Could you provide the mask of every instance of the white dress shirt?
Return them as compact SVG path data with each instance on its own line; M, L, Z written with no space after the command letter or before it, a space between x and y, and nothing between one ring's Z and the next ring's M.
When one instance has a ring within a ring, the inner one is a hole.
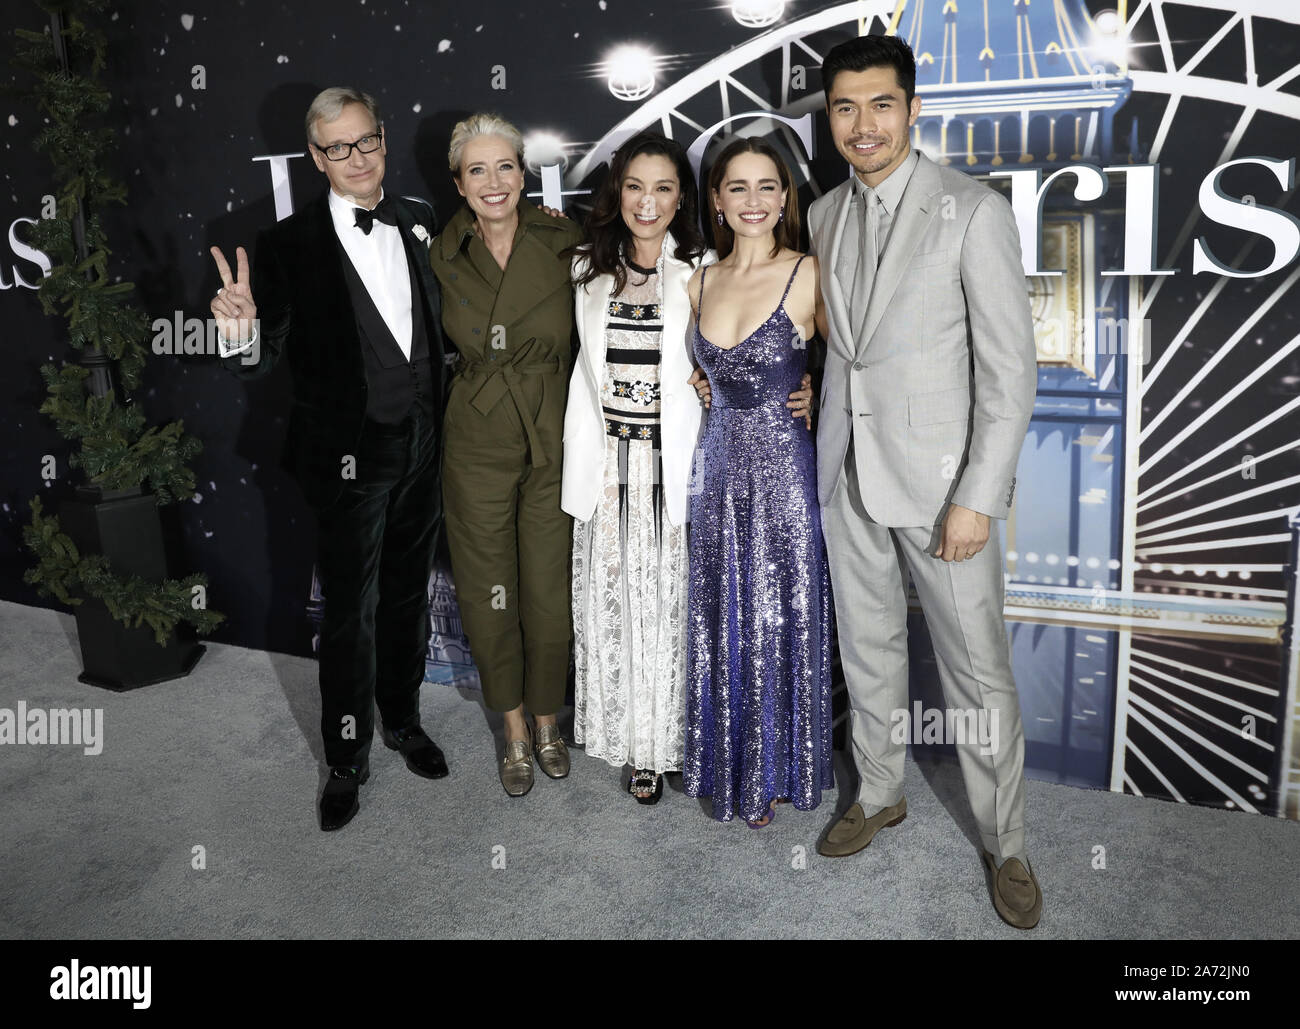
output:
M368 236L355 223L355 207L330 189L329 204L335 232L370 296L408 361L410 360L412 341L412 302L407 259L397 226L375 220ZM218 331L218 353L224 359L249 350L257 338L257 329L254 325L253 335L243 342L227 341Z
M355 223L355 206L330 189L329 204L336 234L385 323L409 362L412 343L412 301L407 256L397 227L375 220L368 236ZM380 201L385 196L381 188Z

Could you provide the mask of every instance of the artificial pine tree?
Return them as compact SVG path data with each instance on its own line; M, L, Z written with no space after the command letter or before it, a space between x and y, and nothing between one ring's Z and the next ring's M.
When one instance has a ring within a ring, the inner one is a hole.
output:
M114 135L108 119L110 94L99 81L106 54L106 37L89 19L104 12L105 0L37 0L51 20L45 33L17 29L15 66L29 73L30 84L15 93L48 119L33 145L50 158L57 196L48 199L30 242L48 256L53 268L37 292L44 311L67 319L68 341L81 354L80 363L41 368L48 394L39 411L50 416L63 436L80 444L69 457L70 466L83 470L87 483L77 491L85 505L120 504L127 497L153 522L127 534L158 538L157 554L145 557L142 567L164 569L156 506L192 497L195 477L187 464L202 450L200 441L184 432L182 421L151 428L129 394L138 387L148 351L150 320L128 302L133 284L111 281L108 270L110 252L99 215L108 203L125 203L126 191L106 166ZM34 497L23 539L38 561L23 577L42 594L76 607L92 597L118 622L135 630L146 624L158 645L174 644L179 622L186 622L205 635L224 618L206 607L206 579L198 573L178 582L160 574L143 576L115 570L108 555L84 552L95 532L82 532L81 548ZM175 675L187 672L203 649L191 645ZM92 681L84 627L78 610L88 681ZM173 676L154 674L150 681Z

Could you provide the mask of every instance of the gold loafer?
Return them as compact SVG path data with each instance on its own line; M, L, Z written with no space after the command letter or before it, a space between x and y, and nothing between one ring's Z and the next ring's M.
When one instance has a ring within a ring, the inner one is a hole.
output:
M531 733L529 738L507 742L505 755L501 763L500 772L501 783L509 796L516 797L524 795L532 788L534 780L531 739Z
M538 725L535 746L537 763L546 775L554 780L566 777L570 770L570 760L566 745L556 724Z

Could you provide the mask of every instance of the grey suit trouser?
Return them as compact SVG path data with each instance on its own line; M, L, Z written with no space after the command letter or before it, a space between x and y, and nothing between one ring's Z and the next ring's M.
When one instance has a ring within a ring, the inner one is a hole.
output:
M908 710L907 577L911 574L932 639L946 707L944 725L969 727L980 719L997 733L987 732L982 743L977 732L954 733L960 768L984 848L1001 859L1024 851L1024 739L1003 614L1004 587L1002 558L996 530L975 558L949 562L933 556L939 540L936 526L886 527L872 519L863 505L851 442L833 497L821 510L835 602L840 654L849 697L854 758L860 777L858 800L866 808L896 805L902 796L906 743L915 730L896 713Z

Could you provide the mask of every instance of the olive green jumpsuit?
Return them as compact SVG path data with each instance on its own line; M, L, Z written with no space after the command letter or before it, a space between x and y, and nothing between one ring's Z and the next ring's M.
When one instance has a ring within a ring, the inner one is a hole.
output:
M463 205L430 246L431 264L441 287L444 333L460 352L445 409L443 483L445 520L458 605L488 708L510 711L522 703L535 715L554 714L564 702L571 634L569 587L572 522L560 507L563 424L572 359L574 306L569 263L559 252L582 239L578 225L544 214L521 197L514 246L504 272L474 230L474 213Z

